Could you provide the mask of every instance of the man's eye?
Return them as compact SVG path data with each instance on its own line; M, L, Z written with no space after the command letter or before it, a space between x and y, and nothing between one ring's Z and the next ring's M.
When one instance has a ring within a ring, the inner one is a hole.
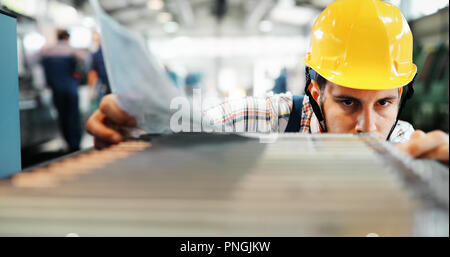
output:
M341 103L345 106L352 106L354 103L354 101L350 99L345 99L347 100L341 100Z
M387 100L381 100L377 102L379 103L379 105L383 106L387 106L390 102Z

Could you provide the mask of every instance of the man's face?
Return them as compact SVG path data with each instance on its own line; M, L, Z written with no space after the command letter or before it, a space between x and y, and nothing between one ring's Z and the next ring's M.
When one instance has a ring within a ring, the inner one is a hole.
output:
M319 97L319 102L324 113L328 131L330 133L374 133L383 138L387 137L395 121L397 116L400 98L398 89L382 90L367 90L353 89L340 86L328 81L326 85L325 90Z

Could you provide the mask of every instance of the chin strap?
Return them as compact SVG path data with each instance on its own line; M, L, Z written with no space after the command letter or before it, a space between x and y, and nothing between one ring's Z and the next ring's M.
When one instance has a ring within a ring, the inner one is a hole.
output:
M305 70L306 85L305 86L305 93L309 98L309 100L313 109L313 111L318 120L321 132L325 133L327 132L327 128L323 113L322 112L320 108L320 107L316 101L312 96L310 91L310 87L313 79L314 81L315 79L315 72L314 70L309 68L310 67L306 67Z
M414 89L413 86L416 76L415 76L411 82L407 84L407 91L406 91L404 99L402 99L400 105L399 110L397 115L396 120L389 133L386 140L389 141L392 134L398 122L399 117L407 101L412 97L414 93Z

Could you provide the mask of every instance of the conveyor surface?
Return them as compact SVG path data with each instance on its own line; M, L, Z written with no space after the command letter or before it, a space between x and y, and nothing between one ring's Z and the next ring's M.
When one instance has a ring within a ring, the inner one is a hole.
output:
M386 143L371 138L345 135L254 135L247 137L237 135L189 133L164 136L149 136L141 140L124 142L103 150L88 150L20 173L8 180L0 181L0 236L64 236L72 232L82 236L364 236L368 235L391 236L448 236L448 168L440 164L405 160Z

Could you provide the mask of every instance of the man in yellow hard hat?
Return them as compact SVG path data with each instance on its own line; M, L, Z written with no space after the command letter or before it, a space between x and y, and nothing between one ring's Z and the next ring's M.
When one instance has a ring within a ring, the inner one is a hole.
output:
M398 144L397 147L415 157L432 158L448 163L449 155L449 135L441 131L426 133L416 130L407 122L399 121L398 117L406 102L413 94L413 84L417 69L412 62L413 37L407 22L396 6L377 0L339 0L332 3L323 11L314 24L311 34L310 49L303 61L307 64L305 96L293 96L289 93L260 99L250 97L238 100L234 99L206 111L205 115L212 118L218 125L231 126L238 132L272 132L331 133L372 133ZM115 95L108 95L102 101L100 107L90 118L86 125L87 130L95 136L96 147L100 147L106 143L116 143L122 140L122 135L117 131L107 126L106 122L121 126L136 127L136 121L118 106ZM403 87L407 93L402 99Z

